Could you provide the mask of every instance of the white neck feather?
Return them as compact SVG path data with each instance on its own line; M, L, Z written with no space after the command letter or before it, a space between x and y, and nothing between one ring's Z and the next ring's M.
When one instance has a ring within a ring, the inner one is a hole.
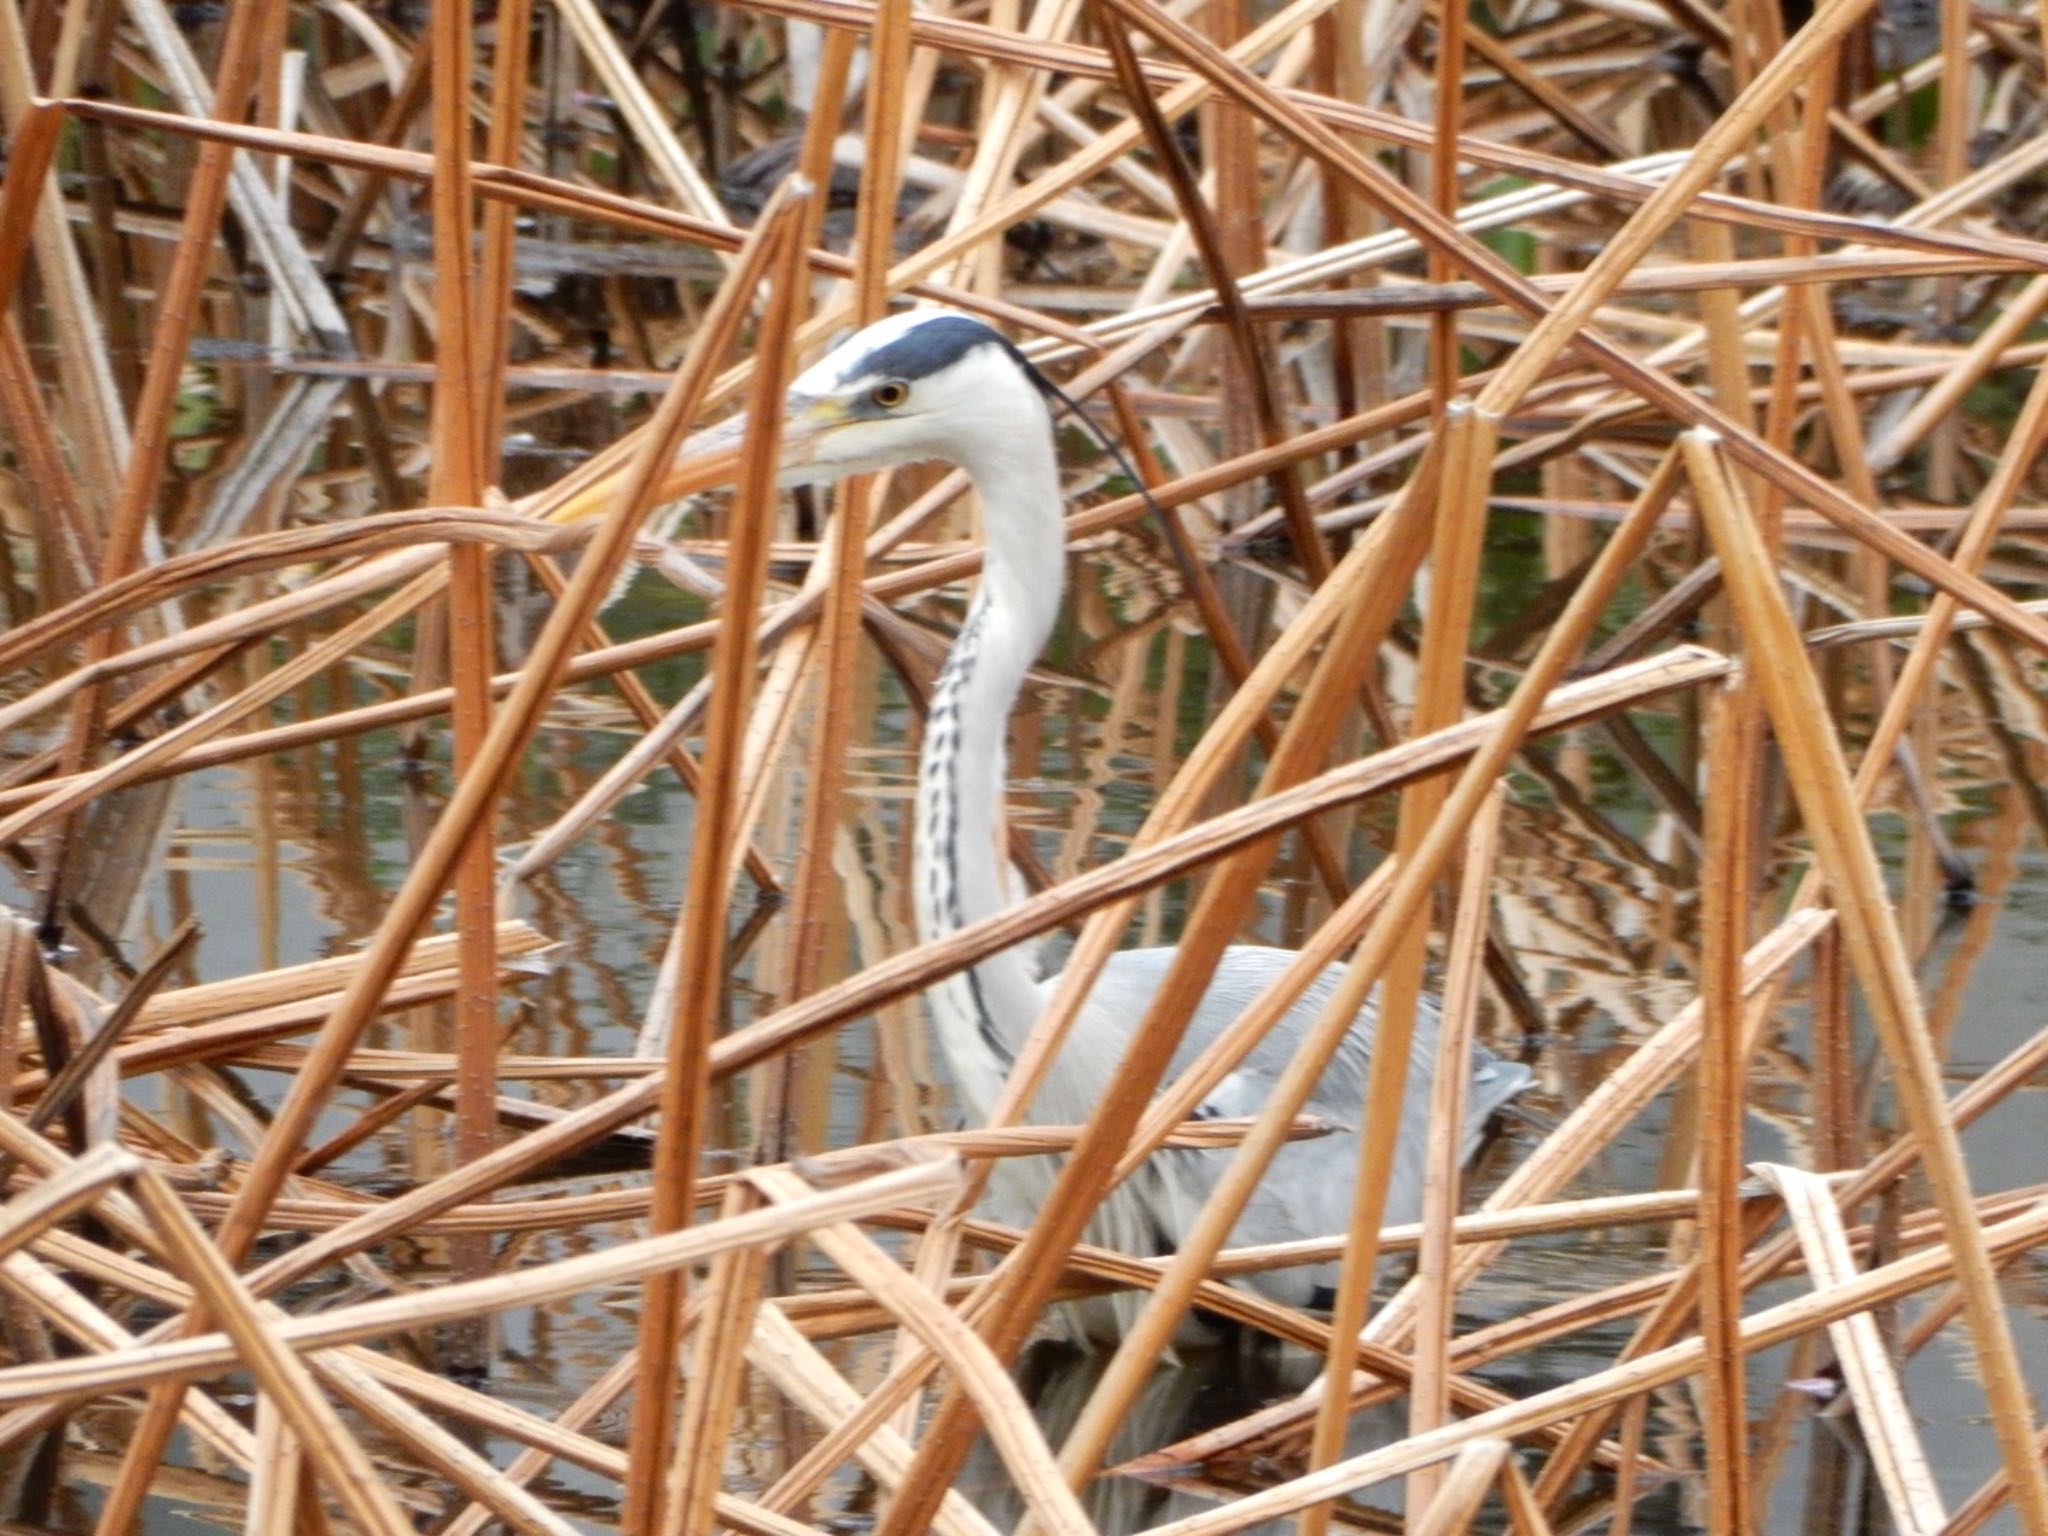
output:
M920 940L937 939L1006 908L1005 878L1009 867L1004 816L1007 718L1058 614L1065 570L1058 469L1049 415L1029 383L1008 369L1020 395L1005 430L981 434L962 458L981 500L986 541L983 579L934 691L920 762L913 837L914 898ZM981 1112L994 1102L1009 1064L1037 1016L1039 991L1023 952L1010 949L933 988L929 996L939 1039L970 1109Z

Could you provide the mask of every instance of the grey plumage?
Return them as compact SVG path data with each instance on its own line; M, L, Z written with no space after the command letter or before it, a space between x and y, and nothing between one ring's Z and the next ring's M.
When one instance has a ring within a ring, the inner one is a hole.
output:
M807 481L934 457L965 467L981 498L985 536L984 578L935 689L920 764L913 828L913 893L921 940L937 939L1007 907L1002 838L1007 717L1059 610L1064 571L1059 479L1049 413L1026 361L991 328L965 315L928 311L893 316L851 338L797 381L791 392L785 475ZM1346 1230L1372 1046L1373 1010L1369 1004L1344 1040L1306 1108L1338 1128L1332 1135L1284 1146L1233 1229L1237 1245L1322 1237ZM986 1120L1055 983L1037 980L1020 949L995 954L930 988L926 998L937 1038L969 1116ZM1043 1124L1086 1121L1174 958L1172 949L1120 951L1103 970L1032 1108ZM1176 1149L1160 1153L1105 1201L1087 1233L1096 1243L1145 1256L1171 1250L1189 1229L1232 1152ZM1244 1117L1258 1112L1342 973L1327 969L1201 1107L1207 1116ZM1289 951L1245 944L1227 949L1189 1022L1172 1070L1196 1058L1294 958ZM1389 1223L1419 1214L1436 1025L1435 1007L1424 1005L1419 1022L1386 1204ZM1475 1050L1462 1148L1468 1157L1488 1116L1528 1084L1527 1069ZM1051 1182L1047 1159L1004 1160L991 1184L992 1215L1028 1225ZM1243 1284L1277 1301L1305 1307L1337 1283L1334 1263L1247 1276ZM1112 1338L1131 1316L1134 1297L1075 1304L1064 1315L1072 1333Z
M1307 1108L1330 1123L1330 1134L1280 1147L1260 1188L1232 1228L1233 1247L1324 1237L1347 1229L1362 1110L1370 1069L1374 1021L1371 1003L1341 1044ZM1049 1123L1082 1120L1092 1109L1175 957L1171 947L1118 951L1104 968L1035 1105L1034 1118ZM1190 1227L1232 1154L1226 1149L1171 1149L1156 1155L1140 1174L1110 1195L1091 1230L1091 1240L1146 1257L1171 1250ZM1240 1065L1206 1096L1197 1114L1205 1118L1247 1118L1260 1112L1299 1041L1336 989L1342 969L1327 967ZM1422 999L1384 1217L1390 1225L1418 1220L1437 1027L1436 1005ZM1227 949L1175 1052L1169 1076L1187 1067L1295 957L1275 946L1239 945ZM1460 1159L1470 1158L1491 1116L1529 1085L1529 1069L1474 1049ZM1271 1300L1295 1307L1314 1307L1336 1288L1339 1267L1332 1263L1249 1274L1234 1282ZM992 1189L992 1215L1017 1224L1027 1224L1050 1184L1050 1159L1037 1166L1007 1166ZM1070 1332L1101 1341L1126 1327L1136 1298L1115 1297L1070 1305L1063 1320ZM1056 978L1040 984L1049 1001Z

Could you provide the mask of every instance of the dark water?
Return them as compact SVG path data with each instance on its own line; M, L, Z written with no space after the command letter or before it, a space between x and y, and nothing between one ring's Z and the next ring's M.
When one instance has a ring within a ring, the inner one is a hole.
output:
M407 769L398 736L385 733L185 778L167 792L131 795L104 818L99 920L131 962L192 913L206 926L186 981L227 977L348 950L368 935L446 789L442 768ZM1487 1038L1537 1071L1530 1108L1555 1118L1694 994L1696 861L1683 824L1599 731L1547 742L1545 761L1517 766L1496 884L1497 922L1544 1024L1535 1037L1489 1002ZM1964 910L1945 907L1918 819L1897 805L1875 820L1957 1084L2040 1029L2048 919L2039 780L2048 731L2036 666L1982 637L1960 640L1930 755L1943 823L1978 876L1980 900ZM1078 560L1067 618L1017 726L1013 809L1054 878L1115 856L1210 711L1209 658L1153 548L1132 536ZM558 943L549 966L511 991L512 1052L531 1055L628 1055L681 894L691 802L660 773L516 898L517 911ZM833 855L846 897L848 970L909 946L904 843L913 723L900 688L871 656L864 664L849 796ZM801 1149L949 1127L954 1116L914 1005L902 1005L804 1051L795 1076L790 1138ZM1750 1413L1778 1468L1761 1500L1771 1532L1883 1529L1849 1417L1797 1384L1817 1373L1825 1353L1787 1347L1751 1360ZM633 1316L620 1297L596 1296L502 1318L492 1393L539 1413L555 1414L631 1341ZM1468 1323L1495 1320L1667 1267L1663 1228L1640 1227L1519 1241L1462 1296ZM1165 1364L1126 1424L1118 1455L1147 1450L1301 1388L1314 1363L1270 1349L1230 1348ZM1944 1499L1953 1507L1997 1466L1962 1332L1952 1326L1905 1369L1907 1390ZM634 727L610 695L591 687L555 713L508 810L502 842L518 848L628 743ZM1803 971L1752 1066L1747 1155L1807 1162L1811 1130ZM1575 1196L1685 1184L1694 1105L1683 1089L1663 1096L1574 1183ZM1646 1448L1676 1475L1636 1507L1637 1531L1699 1530L1695 1401L1682 1389L1656 1395ZM2047 1170L2048 1108L2036 1084L1990 1114L1966 1139L1980 1189L2034 1182ZM756 1383L728 1466L732 1483L765 1486L810 1442L811 1426ZM106 1406L78 1418L48 1523L83 1529L128 1419ZM385 1190L447 1166L439 1122L389 1134L347 1156L327 1176ZM1535 1391L1602 1368L1628 1336L1618 1324L1509 1360L1480 1374L1509 1392ZM1046 1342L1026 1356L1021 1378L1055 1436L1079 1409L1101 1360ZM1105 1533L1136 1530L1210 1506L1208 1493L1109 1478L1088 1499ZM189 1084L151 1078L133 1091L195 1142L243 1149L237 1126ZM1328 910L1290 848L1265 891L1260 938L1294 941ZM2048 1394L2048 1273L2030 1259L2004 1282L2037 1393ZM235 1517L234 1488L199 1456L191 1480L160 1499L153 1530ZM774 988L787 960L783 927L767 923L734 967L731 1020L743 1023ZM621 634L678 623L695 610L643 578L608 617ZM873 1512L873 1488L850 1471L830 1482L813 1515L831 1529L858 1529ZM713 1142L743 1150L763 1131L755 1084L739 1082L721 1101ZM765 853L786 870L798 798L791 768L769 792L760 837ZM550 1493L601 1529L614 1515L610 1484L561 1467ZM1387 804L1329 822L1362 873L1389 826ZM442 1022L426 1012L381 1020L368 1044L443 1050ZM1665 700L1633 718L1682 773L1689 718ZM1492 576L1495 618L1518 613L1534 555L1508 547ZM520 1262L556 1257L628 1235L626 1228L517 1238ZM1187 894L1178 886L1148 897L1132 941L1171 941ZM826 1347L857 1387L886 1370L887 1346L867 1339ZM979 1457L965 1483L1001 1527L1014 1511L999 1469ZM1477 1175L1482 1194L1542 1132L1516 1124ZM382 1260L430 1282L448 1255L424 1241ZM542 1081L506 1091L569 1105L599 1090L587 1084ZM683 661L649 677L671 699L696 670ZM1361 1422L1357 1447L1399 1435L1399 1417ZM277 1094L281 1079L253 1070L238 1075L259 1098ZM344 1095L321 1132L342 1129L362 1103ZM106 956L86 949L80 973L106 983ZM1388 686L1400 698L1407 662L1390 652ZM1882 1092L1869 1105L1874 1128L1896 1121ZM1796 1280L1766 1288L1751 1306L1799 1293ZM19 1457L5 1485L16 1500L30 1469ZM957 605L934 600L923 616L956 619Z

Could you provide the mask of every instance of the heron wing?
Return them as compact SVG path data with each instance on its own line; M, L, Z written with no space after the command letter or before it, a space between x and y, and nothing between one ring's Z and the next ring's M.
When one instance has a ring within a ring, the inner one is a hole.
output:
M1328 1135L1283 1146L1232 1231L1234 1245L1273 1243L1327 1236L1347 1230L1374 1033L1374 1008L1370 1001L1348 1029L1305 1107L1330 1124ZM1171 948L1120 951L1105 965L1047 1090L1061 1102L1039 1104L1041 1118L1086 1116L1175 959ZM1338 988L1343 968L1327 967L1237 1067L1209 1090L1197 1113L1206 1118L1254 1117L1269 1102L1291 1058ZM1172 1064L1178 1074L1217 1039L1297 957L1292 950L1246 945L1227 950L1193 1015ZM1437 1025L1436 1007L1427 998L1420 1004L1402 1118L1388 1183L1386 1222L1408 1222L1419 1214ZM1164 1203L1158 1226L1173 1240L1188 1230L1233 1154L1220 1150L1173 1150L1152 1160L1158 1180L1147 1195ZM1461 1153L1469 1155L1489 1115L1528 1083L1527 1070L1475 1049ZM1252 1288L1288 1304L1307 1305L1336 1279L1335 1265L1317 1265L1252 1277Z

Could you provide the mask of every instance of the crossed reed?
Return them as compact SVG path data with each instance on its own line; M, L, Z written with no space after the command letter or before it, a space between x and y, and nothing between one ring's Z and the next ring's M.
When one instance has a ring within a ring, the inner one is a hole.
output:
M2004 750L1979 880L1987 920L2042 816L2040 505L2047 11L1645 0L1464 5L1298 0L1280 6L739 0L720 6L434 5L426 18L248 0L196 21L153 0L0 0L0 440L8 470L0 551L0 842L15 907L0 944L0 1429L17 1516L122 1531L175 1504L244 1530L818 1533L857 1467L884 1536L993 1529L952 1483L984 1435L1033 1531L1094 1532L1092 1489L1178 1318L1195 1306L1327 1359L1313 1388L1116 1469L1198 1498L1157 1536L1386 1523L1346 1496L1404 1479L1410 1532L1627 1530L1638 1498L1683 1475L1703 1529L1765 1531L1792 1408L1759 1411L1747 1357L1775 1345L1838 1387L1886 1516L1901 1532L2048 1531L2042 1440L2009 1310L2048 1220L2036 1169L1973 1165L1960 1138L2048 1065L2048 1027L1963 1076L1949 1066L1981 927L1930 989L1939 886L1957 880L1957 741ZM978 557L960 475L888 475L799 510L774 486L775 420L788 379L834 334L903 300L945 302L997 322L1124 446L1128 471L1066 434L1075 559L1173 588L1108 708L1159 733L1156 795L1114 855L1046 865L1046 837L1015 833L1028 891L1002 918L920 947L844 873L845 849L893 836L859 778L882 674L915 713ZM1162 921L1211 965L1284 876L1290 940L1381 990L1385 1060L1362 1117L1396 1114L1417 993L1442 995L1446 1030L1538 1061L1546 1122L1495 1149L1483 1200L1460 1195L1455 1105L1445 1106L1424 1220L1381 1230L1385 1156L1368 1141L1351 1232L1265 1251L1199 1241L1161 1258L1093 1249L1081 1231L1105 1191L1163 1145L1233 1149L1243 1168L1316 1127L1285 1092L1247 1123L1192 1119L1202 1094L1291 999L1254 1011L1179 1080L1174 1009L1147 1021L1087 1125L1023 1124L1033 1068L1073 1019L1076 987L1050 1009L993 1123L948 1130L897 1105L861 1137L818 1109L819 1063L872 1039L914 1052L920 989L1009 944L1064 932L1078 974ZM447 762L399 863L358 871L346 953L198 979L229 911L157 928L167 810L191 786L342 761L368 740ZM1677 987L1614 934L1591 943L1619 992L1668 996L1585 1076L1540 1065L1577 1016L1516 944L1509 847L1541 806L1592 839L1630 841L1561 761L1598 739L1661 834ZM630 1053L521 1049L562 894L551 871L646 781L688 792L671 923L627 936L663 968ZM1071 1424L1042 1426L1010 1370L1050 1303L1104 1287L1152 1294ZM1942 1486L1901 1383L1902 1364L1941 1338L1969 1353L2002 1472L1972 1491ZM631 1347L540 1409L493 1388L502 1332L545 1307L603 1299ZM1532 1303L1498 1280L1517 1245L1598 1233L1643 1261ZM1048 1203L1022 1232L972 1216L991 1159L1072 1150ZM1349 1277L1330 1315L1297 1313L1228 1286L1232 1274L1341 1254ZM1597 1171L1641 1116L1677 1105L1680 1134L1652 1185L1615 1192ZM621 641L600 620L626 581L671 577L699 616ZM532 782L581 709L629 745L552 798ZM1407 1433L1361 1453L1345 1443L1356 1412L1403 1403ZM1544 1388L1504 1390L1568 1347L1606 1362ZM736 1450L763 1420L798 1427L767 1451ZM697 435L744 407L744 435Z

